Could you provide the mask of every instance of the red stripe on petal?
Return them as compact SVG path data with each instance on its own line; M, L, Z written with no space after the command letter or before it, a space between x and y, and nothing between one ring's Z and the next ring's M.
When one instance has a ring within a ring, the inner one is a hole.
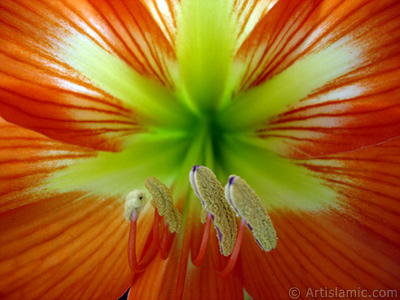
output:
M353 40L359 43L368 43L376 48L386 43L383 41L376 42L377 37L381 37L382 29L375 26L382 27L387 32L389 26L385 23L396 15L396 1L382 1L378 4L363 0L349 2L337 1L320 1L304 0L288 1L284 0L278 2L264 17L262 21L255 28L238 53L238 58L244 59L248 64L247 71L243 78L242 89L251 86L257 85L279 73L290 66L295 62L312 53L327 47L343 39ZM392 36L392 40L397 40Z
M144 272L136 275L129 294L129 299L144 299L142 300L151 299L170 299L174 296L178 268L180 249L176 238L175 238L167 260L162 260L158 254Z
M321 1L312 5L310 1L297 1L290 2L280 1L265 18L243 47L241 54L249 60L249 66L243 80L243 88L260 84L304 57L341 40L360 50L359 62L354 69L314 91L297 103L289 106L283 114L265 121L257 135L269 142L277 153L294 158L314 157L355 150L384 142L398 137L400 133L400 91L399 87L400 69L400 52L399 48L400 30L400 4L396 1L383 1L378 4L369 1L333 2ZM285 22L274 18L281 13Z
M355 223L347 217L347 211L328 210L323 213L293 213L285 211L270 213L279 238L277 248L268 253L262 252L252 237L248 236L242 250L242 268L245 288L254 300L264 299L265 295L270 295L272 299L287 299L291 288L295 287L299 288L304 299L307 292L323 289L358 290L391 289L399 289L398 258L398 249L394 247L370 232L364 224Z
M123 216L123 206L118 202L111 199L97 199L86 197L78 193L67 194L54 196L26 206L1 214L0 225L2 232L0 239L0 294L2 298L13 299L37 299L41 298L62 299L96 299L104 297L108 299L116 299L128 288L131 276L126 255L128 225Z
M0 119L0 226L1 230L0 241L0 297L10 299L37 299L41 298L62 299L67 298L76 299L117 298L128 288L131 279L126 252L128 237L128 224L124 218L124 212L120 199L100 198L78 191L62 194L46 187L46 181L59 170L95 156L97 152L52 140L42 135L6 122Z
M238 275L234 272L226 278L221 278L217 275L211 257L211 252L214 252L214 256L221 256L217 240L216 235L209 238L214 239L215 243L210 244L204 263L199 267L194 267L193 265L189 265L183 299L203 300L210 299L236 299L238 300L243 299L243 287L240 279L240 275Z
M237 41L236 49L239 49L243 42L248 36L252 31L257 24L278 1L274 0L261 1L251 0L235 0L234 6L234 10L236 14L237 20Z
M336 204L329 207L321 207L319 211L309 212L282 210L271 210L270 214L278 237L278 246L269 253L262 252L252 237L246 236L242 249L241 264L245 288L254 299L263 299L264 295L269 295L274 299L287 298L290 289L294 287L299 288L303 297L311 291L322 289L356 290L367 290L370 294L374 289L389 290L399 290L400 286L399 264L400 260L400 228L399 224L400 214L399 205L400 188L400 139L351 152L317 158L296 161L308 168L327 185L337 192Z
M44 185L46 180L50 178L55 172L64 168L70 165L95 156L95 152L90 150L51 140L44 136L35 132L8 123L0 118L0 162L1 166L0 179L0 213L35 202L40 201L54 195L54 191L52 192L46 189Z
M90 1L91 9L96 18L86 21L92 25L104 22L109 31L110 38L107 38L113 43L112 47L114 51L124 51L119 55L140 73L144 75L153 77L163 84L172 87L173 83L169 73L167 62L170 59L174 59L174 52L161 31L155 23L151 16L141 2L136 0L122 1ZM83 17L83 10L75 10L76 14ZM82 1L76 1L78 4Z
M340 193L338 201L348 212L349 216L359 223L369 229L370 233L379 236L387 242L396 247L400 247L400 227L396 221L400 218L400 211L398 204L400 197L400 138L380 145L363 149L353 152L326 157L315 160L310 159L303 164L316 173L316 176L325 179L330 186Z
M142 2L152 16L154 20L162 31L172 46L174 47L176 42L176 16L178 8L178 5L180 5L180 0L164 0L160 1L150 0L143 0Z
M130 291L128 299L141 299L145 300L158 299L174 299L175 291L177 284L179 265L183 254L188 259L188 263L185 276L182 299L192 300L243 299L243 289L238 276L234 274L223 279L218 276L214 268L210 253L212 251L215 257L220 257L224 259L220 253L218 244L215 232L212 233L213 244L208 247L206 258L200 267L196 267L191 264L190 258L186 256L187 252L192 248L196 247L201 239L203 224L202 226L197 216L188 220L189 224L185 227L188 234L184 237L183 246L182 243L182 237L176 236L168 258L164 260L158 255L146 270L136 276ZM181 232L178 234L182 235L185 233Z
M226 266L228 259L221 254L216 232L214 228L212 228L210 234L206 256L203 263L199 267L195 267L193 264L189 263L183 299L194 299L198 300L215 299L243 299L243 289L241 281L241 276L240 272L237 272L238 269L236 265L231 274L224 278L221 278L217 273L216 267L220 270ZM199 216L193 216L190 222L192 222L191 247L191 257L194 258L197 252L202 237L204 226L200 221Z
M246 69L241 84L241 90L249 87L273 61L277 61L283 53L282 49L287 44L287 40L291 38L294 34L311 9L311 5L307 5L306 1L280 1L269 11L255 28L239 50L236 57L244 61L246 65Z
M103 150L117 151L122 149L128 136L144 129L138 125L137 117L133 111L119 100L112 97L59 58L60 54L57 45L78 34L86 36L107 52L123 60L143 76L151 77L165 85L171 86L172 82L168 70L167 62L173 58L173 51L157 26L139 1L106 3L97 1L93 4L83 1L52 2L32 1L20 1L3 1L0 5L0 38L2 46L0 50L0 103L1 115L8 120L33 129L56 139L83 146Z

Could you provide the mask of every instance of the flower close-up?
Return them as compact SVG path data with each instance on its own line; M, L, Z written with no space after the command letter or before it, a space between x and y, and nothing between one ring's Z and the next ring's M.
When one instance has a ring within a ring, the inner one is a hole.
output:
M124 295L130 300L315 299L396 299L400 293L400 1L393 0L0 0L0 299L117 299Z

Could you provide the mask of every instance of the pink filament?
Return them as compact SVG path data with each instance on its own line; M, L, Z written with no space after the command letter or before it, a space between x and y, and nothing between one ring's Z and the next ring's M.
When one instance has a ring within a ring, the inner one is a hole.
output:
M136 256L136 246L137 224L137 213L135 210L132 214L130 229L128 248L128 258L130 267L135 273L139 273L143 272L150 263L154 257L156 253L157 249L153 246L146 252L142 260L138 263Z
M197 256L194 260L192 258L192 261L193 265L198 266L200 266L204 261L207 250L207 247L210 233L211 221L211 215L212 214L208 213L206 223L204 229L200 246Z
M162 237L161 243L161 247L160 254L162 259L165 260L168 256L167 238L168 236L168 223L165 221L164 223Z
M155 212L153 224L153 242L156 248L156 249L160 250L159 232L160 216L157 209L155 209Z
M237 237L232 254L230 256L227 264L222 270L218 270L214 262L214 267L218 276L222 278L224 278L231 274L235 266L238 259L243 239L244 229L245 231L246 220L242 218Z

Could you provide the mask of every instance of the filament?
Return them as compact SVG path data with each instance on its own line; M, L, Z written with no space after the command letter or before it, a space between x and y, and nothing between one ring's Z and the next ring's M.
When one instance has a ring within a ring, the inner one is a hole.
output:
M246 224L246 220L242 218L238 233L237 238L235 242L234 248L232 253L229 257L228 262L225 267L221 270L220 269L219 271L214 262L214 267L218 276L222 278L224 278L231 274L235 266L239 256L243 239L244 232Z
M204 229L200 246L198 253L196 258L192 260L193 265L198 266L200 266L204 261L207 250L207 247L210 234L211 222L211 215L212 214L208 213L206 223Z
M135 273L139 273L143 272L150 263L154 257L156 253L157 249L155 247L151 246L150 250L148 250L143 258L140 262L137 261L136 252L136 246L137 224L137 212L135 209L132 214L130 229L128 248L128 258L130 267Z

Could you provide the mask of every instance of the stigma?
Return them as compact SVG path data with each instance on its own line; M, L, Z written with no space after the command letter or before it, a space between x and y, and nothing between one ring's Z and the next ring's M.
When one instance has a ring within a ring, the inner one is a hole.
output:
M144 206L147 200L144 191L140 190L133 190L126 196L125 205L125 210L124 208L125 213L125 217L128 222L130 222L132 218L132 214L135 213L139 213Z

